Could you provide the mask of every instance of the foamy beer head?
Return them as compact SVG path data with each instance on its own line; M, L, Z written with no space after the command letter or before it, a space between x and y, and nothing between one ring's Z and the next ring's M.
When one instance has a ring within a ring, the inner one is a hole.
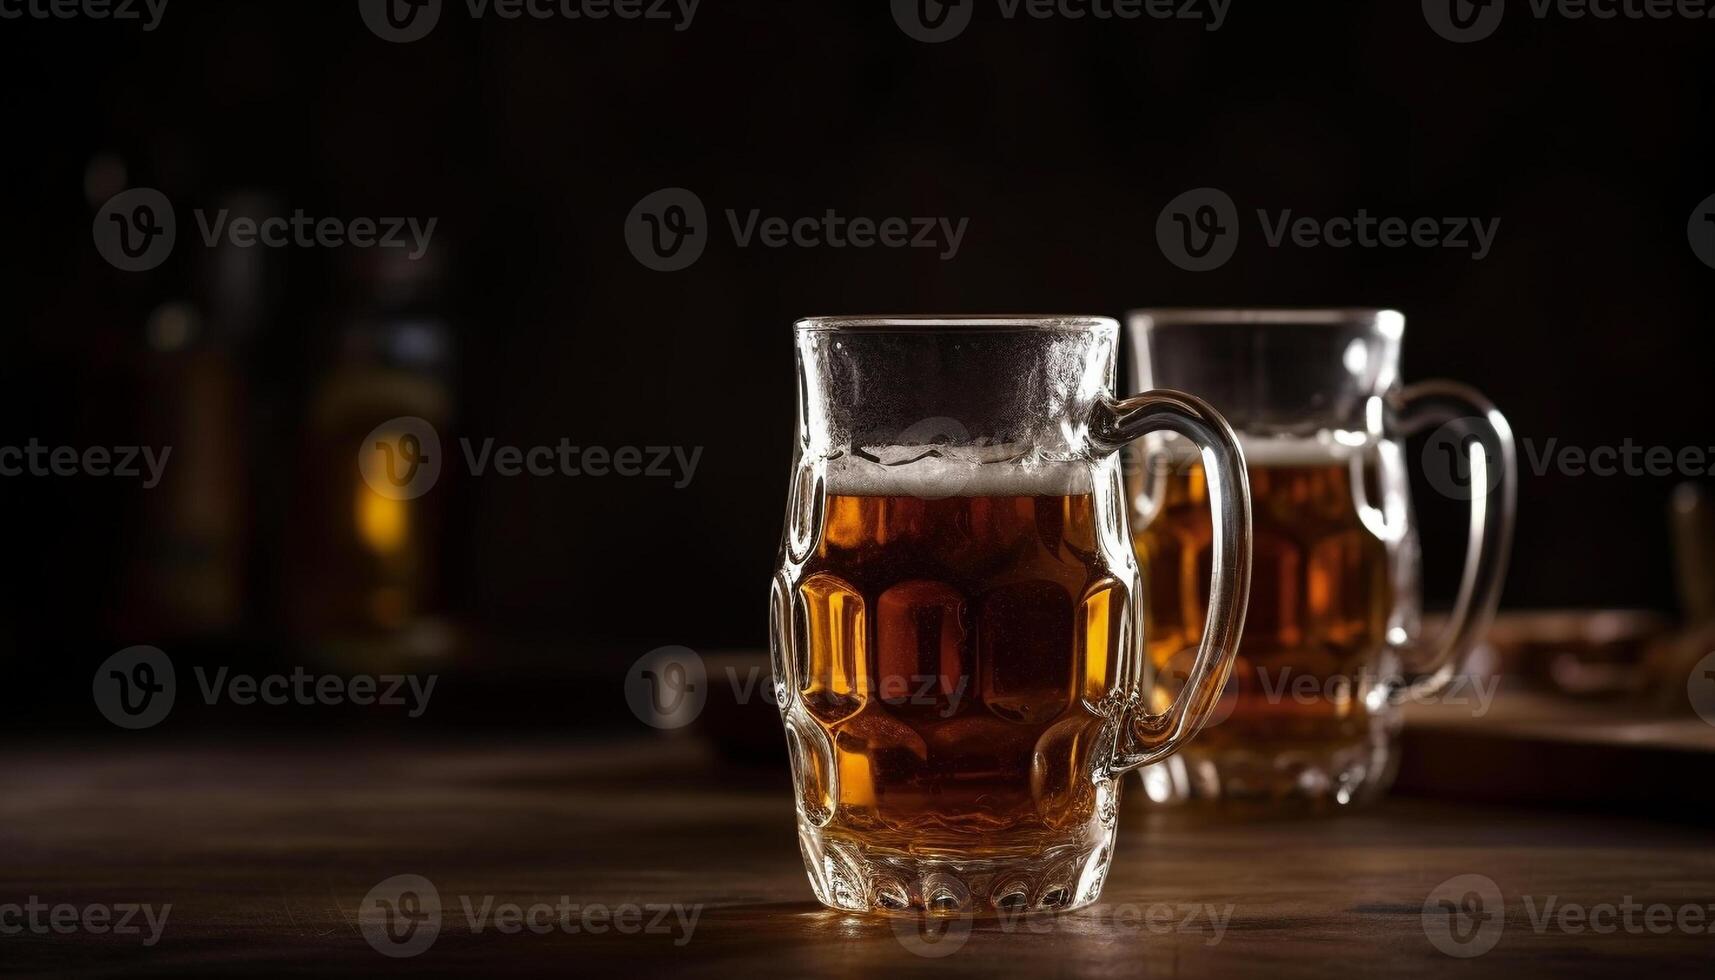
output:
M842 496L941 499L952 497L1015 497L1070 496L1090 493L1090 466L1087 462L1029 461L990 462L938 455L922 447L900 446L868 450L875 458L850 456L828 461L827 492ZM904 458L912 461L888 465L875 459Z

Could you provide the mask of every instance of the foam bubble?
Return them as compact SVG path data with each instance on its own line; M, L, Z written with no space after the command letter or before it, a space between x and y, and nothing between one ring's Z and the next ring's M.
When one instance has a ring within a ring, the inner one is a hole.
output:
M846 456L828 461L828 493L849 496L893 496L937 499L952 497L1059 496L1090 493L1090 465L1085 462L1026 459L997 462L981 462L930 455L910 462L888 465L859 457Z

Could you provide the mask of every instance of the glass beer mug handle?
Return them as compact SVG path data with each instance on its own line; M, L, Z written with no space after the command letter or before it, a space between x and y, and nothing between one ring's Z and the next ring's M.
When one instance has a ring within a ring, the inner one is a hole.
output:
M1510 426L1504 416L1481 393L1456 382L1437 380L1410 385L1388 396L1394 432L1402 437L1434 429L1422 458L1433 488L1446 497L1470 500L1471 514L1463 576L1452 611L1438 636L1397 649L1410 679L1402 688L1418 695L1432 695L1450 681L1490 624L1497 607L1510 548L1517 494L1516 450Z
M1128 718L1108 774L1117 775L1168 757L1199 730L1214 708L1227 681L1239 643L1248 604L1252 560L1250 488L1243 453L1229 423L1200 398L1174 391L1157 390L1123 401L1104 400L1096 407L1091 426L1091 438L1100 453L1113 453L1151 431L1173 431L1195 442L1206 473L1212 524L1211 570L1209 600L1203 634L1187 683L1166 712L1156 715L1141 712Z

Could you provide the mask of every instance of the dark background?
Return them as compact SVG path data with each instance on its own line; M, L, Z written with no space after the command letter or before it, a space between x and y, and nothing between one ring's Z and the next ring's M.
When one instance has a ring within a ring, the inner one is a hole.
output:
M1711 446L1709 359L1715 276L1687 247L1686 220L1715 186L1708 22L1534 19L1520 1L1494 38L1457 46L1431 32L1417 3L1295 4L1237 0L1217 33L1194 21L1004 20L985 2L961 38L928 46L902 34L884 2L704 2L688 32L662 22L472 19L453 1L428 39L398 46L372 36L351 3L172 1L158 30L90 21L0 21L5 136L0 318L6 329L0 443L136 445L179 390L146 325L164 303L210 308L221 287L189 213L248 191L315 216L437 216L432 283L411 301L450 328L448 449L461 434L513 444L704 446L695 482L683 491L650 480L468 477L455 465L433 492L445 530L432 567L439 611L460 627L462 664L551 723L585 716L579 686L535 688L532 676L593 677L591 718L616 709L620 673L655 646L759 648L784 504L793 423L790 321L817 313L1030 311L1117 314L1139 305L1393 306L1407 313L1406 379L1453 376L1485 390L1533 444ZM150 608L150 497L129 480L1 480L12 580L0 595L0 643L13 724L101 725L87 701L90 670L117 648L147 642L212 663L296 663L289 610L295 504L313 478L315 395L342 355L342 332L377 301L353 250L284 249L262 256L264 289L246 329L208 332L238 390L226 419L235 446L236 614L206 629L171 623ZM1526 458L1507 607L1674 606L1664 478L1535 475ZM1495 250L1480 263L1461 250L1266 248L1254 230L1256 208L1329 218L1362 208L1376 215L1501 217ZM955 261L922 250L736 249L725 208L768 215L968 216L969 229ZM159 188L178 205L179 243L170 262L147 274L115 271L93 248L87 176L96 158L122 160L129 185ZM698 264L671 275L644 269L625 248L621 226L640 197L672 185L696 191L719 227ZM1154 222L1167 200L1201 185L1229 192L1248 225L1234 260L1211 274L1180 272L1157 249ZM1430 607L1451 598L1465 516L1419 486ZM167 471L173 480L197 446L182 444Z

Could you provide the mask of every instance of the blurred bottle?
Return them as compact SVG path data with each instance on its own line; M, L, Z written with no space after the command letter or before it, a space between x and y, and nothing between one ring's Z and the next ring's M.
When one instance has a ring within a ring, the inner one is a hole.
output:
M355 296L340 330L334 359L310 395L306 435L296 472L287 539L286 618L297 639L314 657L342 670L383 669L448 654L455 643L441 589L445 489L426 482L387 493L377 492L374 474L388 472L389 454L441 452L431 446L453 416L450 331L435 302L441 269L429 255L413 262L386 248L352 253Z
M143 497L140 537L128 573L126 633L160 643L227 635L240 626L247 609L246 555L252 526L245 433L250 405L242 368L246 347L270 307L268 249L238 247L224 239L220 245L199 253L190 298L158 305L146 321L140 402L142 444L158 453L170 448L161 482ZM259 217L273 212L269 199L255 193L238 193L220 203L235 217Z

